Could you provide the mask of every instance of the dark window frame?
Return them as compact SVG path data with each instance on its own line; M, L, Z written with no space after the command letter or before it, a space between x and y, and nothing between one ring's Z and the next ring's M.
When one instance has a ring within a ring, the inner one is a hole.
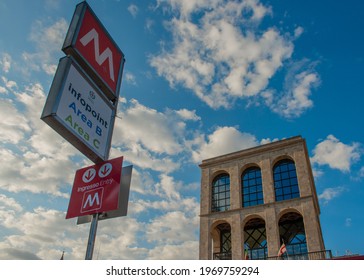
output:
M294 161L289 159L283 159L276 163L273 168L273 175L275 195L275 201L282 201L290 199L299 198L300 194L297 175L296 167Z
M215 177L215 178L212 183L212 198L211 211L214 212L220 212L230 210L230 178L229 174L225 173L224 173Z
M246 169L243 173L241 177L242 202L242 207L246 207L259 205L264 204L264 200L262 180L261 169L255 166L254 167L250 167Z

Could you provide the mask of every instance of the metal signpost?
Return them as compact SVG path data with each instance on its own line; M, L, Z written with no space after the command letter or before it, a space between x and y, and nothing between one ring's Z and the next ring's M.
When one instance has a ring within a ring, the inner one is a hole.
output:
M123 167L121 173L122 173L119 194L118 206L117 209L91 215L78 216L77 224L82 224L86 223L91 222L89 236L88 240L86 253L85 260L90 260L92 259L95 241L98 223L98 221L113 218L119 217L127 215L128 203L130 186L132 171L132 166L126 166L128 167Z
M91 223L89 235L86 252L85 260L92 260L96 235L98 223L98 220L99 214L93 214L92 222Z
M119 157L99 164L83 168L76 171L75 177L67 213L66 219L77 217L81 221L77 224L89 222L92 215L89 237L86 254L86 259L92 259L92 254L96 235L98 220L126 216L127 210L132 169L132 166L122 167L123 157Z
M92 259L93 251L97 228L98 220L117 217L126 216L132 167L122 168L123 157L108 160L117 108L121 81L125 60L124 55L85 0L77 5L63 45L62 49L67 56L61 59L51 86L41 117L45 122L87 157L96 164L76 171L75 179L66 218L79 217L78 223L86 223L92 215L89 237L85 259ZM126 172L126 178L122 180L122 170Z

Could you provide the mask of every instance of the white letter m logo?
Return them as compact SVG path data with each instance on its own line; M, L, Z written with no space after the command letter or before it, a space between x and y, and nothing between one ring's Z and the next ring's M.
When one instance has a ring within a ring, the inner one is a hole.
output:
M99 42L99 35L95 29L91 29L87 34L83 36L80 40L80 41L84 47L85 46L91 42L93 39L94 43L95 53L95 58L96 62L100 65L107 59L108 59L109 65L109 71L110 77L113 82L115 81L114 74L113 60L113 56L111 50L107 47L100 55Z
M91 211L100 209L102 205L102 199L104 187L103 189L102 187L97 189L85 192L83 196L82 204L81 209L81 213Z

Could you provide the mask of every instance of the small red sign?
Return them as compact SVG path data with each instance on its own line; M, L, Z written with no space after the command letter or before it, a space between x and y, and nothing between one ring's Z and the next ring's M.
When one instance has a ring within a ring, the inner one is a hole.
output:
M106 212L118 209L118 201L120 188L123 157L119 157L99 164L83 168L76 171L74 182L67 213L66 219L98 213Z

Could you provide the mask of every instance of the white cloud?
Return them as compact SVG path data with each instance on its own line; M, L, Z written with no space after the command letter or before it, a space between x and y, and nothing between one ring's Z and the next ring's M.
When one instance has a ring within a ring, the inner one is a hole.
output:
M195 110L181 109L182 110L177 110L176 112L182 119L187 120L189 120L198 121L202 119L197 115Z
M116 119L114 131L112 156L123 153L133 165L135 164L142 168L149 168L157 171L169 173L174 171L181 166L181 158L190 151L185 147L188 145L188 137L193 137L194 131L187 128L187 121L199 122L200 118L194 110L183 109L173 110L168 108L163 112L144 106L134 99L130 101L123 100L119 103L121 119ZM175 156L181 156L177 160Z
M0 209L3 210L9 211L10 210L14 210L18 212L22 211L23 210L21 205L14 199L10 197L8 197L2 194L0 194Z
M125 81L130 84L133 85L137 85L136 79L135 75L131 74L133 73L127 72L125 74Z
M18 192L29 191L35 193L46 193L58 196L66 197L69 195L62 192L61 189L69 185L73 180L74 171L77 169L77 165L69 160L69 158L63 159L56 154L51 157L47 157L36 153L32 153L26 150L28 148L22 147L25 151L24 153L18 154L4 148L0 149L0 156L7 164L0 169L0 188L12 192Z
M155 23L155 21L151 19L150 20L149 18L145 20L145 29L150 32L151 32L153 27Z
M313 107L313 102L310 98L313 89L317 88L320 83L320 78L318 74L315 70L315 63L311 63L305 59L291 64L288 68L283 91L279 93L277 90L267 90L262 93L262 96L265 100L266 104L270 107L272 111L286 118L295 118L300 116L309 108Z
M8 80L7 78L3 76L2 79L3 82L5 86L8 90L15 90L17 88L17 84L16 82L12 80Z
M364 178L364 166L360 168L362 169L359 170L359 176L360 178Z
M122 120L118 122L118 132L114 140L116 145L122 143L137 143L142 145L152 152L156 153L175 154L181 151L182 148L176 136L179 134L179 126L172 126L172 125L168 117L164 114L141 104L135 100L131 100L131 106L126 111L122 113Z
M0 99L0 120L1 118L0 127L0 141L10 143L16 144L24 138L25 133L31 130L28 119L18 111L11 99Z
M187 241L177 245L173 245L157 246L150 250L148 252L149 259L154 260L166 259L173 260L189 260L193 259L198 260L199 246L199 242L197 241Z
M160 245L165 244L180 244L183 242L190 241L191 239L195 239L196 232L199 226L199 220L198 216L193 218L186 216L184 212L178 211L174 211L166 214L155 219L148 228L146 234L148 242L155 242Z
M178 189L178 185L174 183L173 177L163 174L161 175L160 176L160 182L156 187L157 189L161 189L165 195L168 199L180 199L180 193L176 190L176 186Z
M163 49L159 55L150 58L151 65L156 68L159 75L167 79L171 86L179 84L191 90L212 108L225 107L231 107L233 102L238 98L254 96L267 88L269 80L282 65L284 61L291 57L293 50L293 45L289 38L282 36L275 27L259 33L255 31L254 26L267 15L271 13L271 9L254 0L247 1L159 1L159 4L168 3L175 14L168 24L168 28L173 32L173 41L171 50ZM192 14L200 17L197 23L191 20ZM244 32L238 25L244 24Z
M36 48L35 52L32 53L28 52L24 52L22 56L27 66L26 70L27 69L34 71L38 71L42 70L49 75L54 75L58 62L58 58L56 61L53 57L61 57L61 50L64 39L68 28L68 24L66 20L62 18L52 24L53 25L47 26L43 21L37 21L33 24L31 32L28 38L35 44Z
M300 26L298 27L294 30L294 37L297 38L301 36L304 32L304 28Z
M99 224L97 239L95 243L94 259L146 259L147 248L139 247L138 244L138 238L145 230L146 225L133 218L127 217L118 218L102 221Z
M0 94L6 94L7 93L7 89L4 87L0 86Z
M279 141L279 139L277 138L272 139L268 138L264 138L266 139L262 139L260 142L260 145L268 144L274 142Z
M137 16L139 9L136 5L132 4L130 5L129 5L127 9L128 9L129 13L135 18Z
M2 55L2 59L0 61L0 66L1 66L3 71L6 73L8 73L11 67L12 60L11 56L7 53L3 53Z
M247 133L241 132L233 127L218 127L212 134L208 135L206 140L204 135L196 140L193 145L198 147L195 150L194 148L192 154L194 162L199 162L205 159L229 153L248 148L259 145L254 135Z
M72 228L69 227L70 221L65 221L63 212L41 208L37 208L30 212L22 212L24 211L11 212L7 211L8 220L6 220L1 224L9 229L16 229L16 233L12 235L9 235L0 242L0 259L37 259L41 258L56 259L60 257L60 248L62 243L65 239L65 234L69 233L68 237L74 238L82 236L81 231L77 234L72 233ZM0 216L4 215L4 210L0 209ZM7 197L8 202L12 200ZM58 251L53 249L58 248Z
M351 145L345 144L341 142L333 135L329 135L325 140L318 144L316 146L313 152L312 162L321 165L329 165L331 168L346 172L350 171L352 164L356 162L361 156L359 143L352 143Z
M336 187L334 188L326 188L322 193L318 195L318 198L323 201L324 204L326 204L330 202L333 199L341 195L346 189L343 187Z
M8 197L2 194L0 194L0 220L2 221L1 225L6 227L9 228L16 228L17 222L16 217L15 219L16 213L19 213L23 211L23 207L13 198L12 197Z
M40 119L41 110L45 102L45 94L40 84L25 85L24 90L18 90L18 87L11 88L8 99L1 100L0 105L0 117L3 121L0 125L0 153L1 157L7 164L0 169L0 188L13 192L29 191L35 193L46 193L65 197L69 195L64 193L60 190L72 182L74 173L78 165L69 159L76 153L76 149L74 148L43 122ZM5 146L6 143L15 144L17 148L14 150L9 146Z
M214 1L188 1L160 0L157 5L171 11L171 19L166 25L167 29L172 32L173 40L171 44L162 44L161 52L157 55L150 57L150 63L157 71L158 75L164 77L169 83L171 87L182 86L190 90L212 108L231 108L237 100L245 98L249 104L256 97L263 97L267 106L274 112L288 118L298 117L314 105L310 97L311 93L320 83L320 77L314 69L314 64L304 60L294 63L290 62L294 48L293 41L299 38L305 30L300 26L295 28L293 35L283 34L275 27L269 27L265 30L258 30L259 23L267 16L272 14L271 7L264 5L257 0L235 1L218 0ZM282 92L269 87L270 79L285 65L289 67ZM260 105L260 101L255 104Z
M213 0L215 1L207 0L157 0L159 6L164 3L167 3L171 9L175 12L179 13L183 18L188 18L197 10L215 9L226 8L223 6L229 6L229 15L234 17L238 15L251 20L260 20L267 14L271 13L271 9L260 4L258 0L249 0L238 2L227 2L219 0ZM214 14L216 16L220 16L222 15Z

